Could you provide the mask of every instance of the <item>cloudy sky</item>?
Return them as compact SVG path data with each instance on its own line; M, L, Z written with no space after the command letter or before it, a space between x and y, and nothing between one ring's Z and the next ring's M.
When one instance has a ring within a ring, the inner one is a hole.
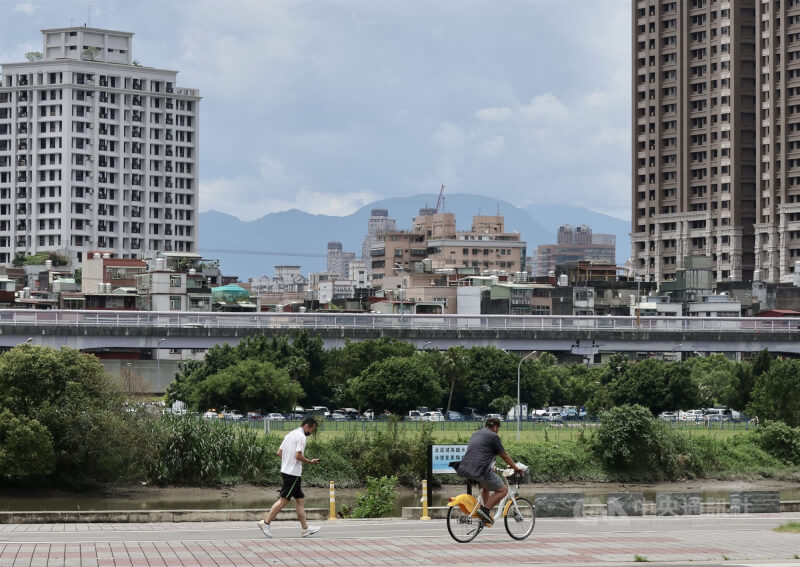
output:
M630 184L630 0L338 0L279 1L257 0L34 0L27 2L0 0L0 62L24 61L24 52L41 50L41 29L81 25L135 32L133 55L142 65L179 70L178 85L201 90L200 210L219 210L249 221L270 212L296 208L312 213L345 215L372 201L395 196L437 192L444 182L448 192L495 196L521 206L537 203L580 205L625 219L629 218Z

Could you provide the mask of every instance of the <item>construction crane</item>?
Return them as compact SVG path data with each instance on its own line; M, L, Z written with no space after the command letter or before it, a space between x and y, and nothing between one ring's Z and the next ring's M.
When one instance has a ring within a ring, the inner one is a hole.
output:
M444 200L444 194L445 186L446 185L442 184L440 191L435 209L435 213L433 214L438 214L440 210L440 208L443 208Z

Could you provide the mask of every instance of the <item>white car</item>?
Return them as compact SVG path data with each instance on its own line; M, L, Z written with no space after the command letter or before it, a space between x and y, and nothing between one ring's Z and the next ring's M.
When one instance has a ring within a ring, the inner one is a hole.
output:
M501 414L493 413L489 414L486 414L485 418L483 419L495 418L500 420L501 422L504 421L504 420Z
M704 421L704 414L703 410L699 409L687 410L680 419L684 421Z
M213 410L210 410L206 412L201 416L205 419L217 419L217 412Z
M363 419L370 420L374 420L375 415L373 410L371 409L366 409L362 414Z
M286 419L285 418L282 414L274 412L273 413L269 413L266 417L267 420L276 421L283 421Z
M444 422L444 416L441 412L437 411L425 412L420 418L420 421L440 422Z

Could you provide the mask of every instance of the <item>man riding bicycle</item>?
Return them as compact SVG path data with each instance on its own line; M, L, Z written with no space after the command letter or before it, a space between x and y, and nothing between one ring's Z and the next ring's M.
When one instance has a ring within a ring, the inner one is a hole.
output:
M457 474L468 481L473 481L480 486L483 504L476 513L486 524L492 524L494 521L491 515L491 509L499 503L507 494L509 488L492 469L498 455L517 473L523 472L510 457L504 448L498 433L501 423L499 419L491 417L486 420L484 429L475 432L471 437L466 451L457 468Z

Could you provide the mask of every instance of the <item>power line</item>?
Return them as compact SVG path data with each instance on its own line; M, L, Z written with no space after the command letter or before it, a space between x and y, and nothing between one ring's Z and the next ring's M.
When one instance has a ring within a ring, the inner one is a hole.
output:
M283 252L265 251L245 250L217 249L201 248L197 250L200 252L216 253L235 254L259 255L276 256L299 257L326 258L328 254L319 254L296 252Z

